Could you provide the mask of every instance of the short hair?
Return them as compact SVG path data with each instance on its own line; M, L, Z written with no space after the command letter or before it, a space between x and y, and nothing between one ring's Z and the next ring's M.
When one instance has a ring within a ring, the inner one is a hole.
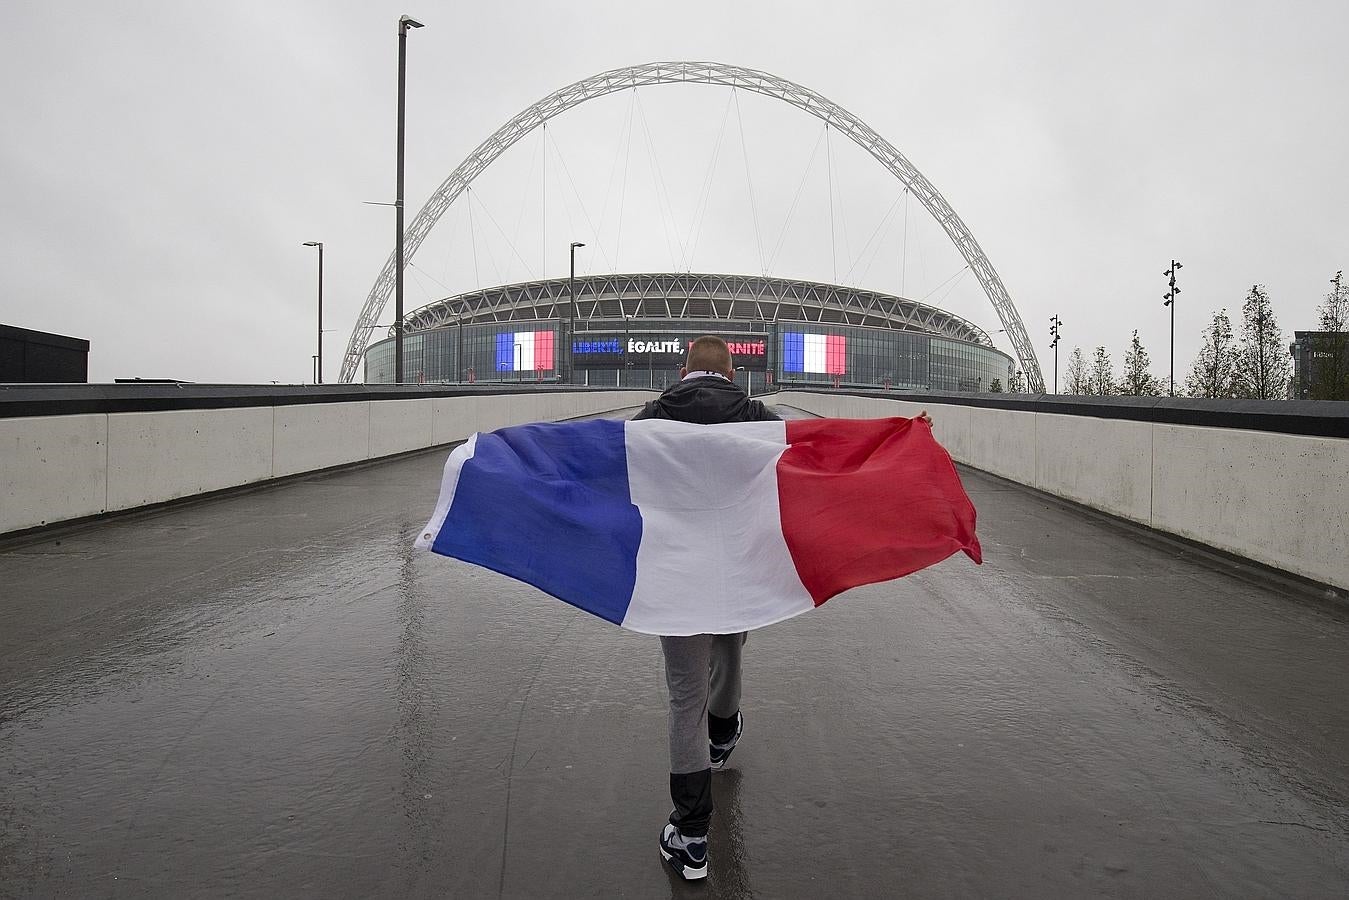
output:
M697 338L689 344L686 366L688 371L712 371L730 376L732 369L732 357L727 343L720 337L706 335Z

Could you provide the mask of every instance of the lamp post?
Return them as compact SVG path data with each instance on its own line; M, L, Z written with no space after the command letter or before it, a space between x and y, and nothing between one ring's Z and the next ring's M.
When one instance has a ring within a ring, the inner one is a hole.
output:
M396 197L395 201L396 221L395 308L395 383L402 383L404 379L403 344L404 246L404 183L406 42L408 29L424 27L421 23L404 14L399 20L397 99Z
M1056 315L1051 318L1050 334L1053 338L1051 345L1054 351L1054 393L1058 395L1058 353L1057 349L1060 339L1061 319Z
M1176 272L1184 267L1179 262L1172 260L1171 267L1161 274L1169 278L1169 292L1164 295L1165 300L1164 307L1170 307L1171 315L1170 378L1170 396L1175 397L1174 348L1175 318L1175 302L1181 290L1176 286Z
M574 336L576 312L575 289L574 285L575 273L575 250L586 245L582 242L572 241L570 245L569 305L569 320L567 344L568 376L568 383L574 383L575 379L574 372Z
M623 387L624 376L629 366L627 355L627 349L629 338L629 322L625 311L622 310L622 301L620 297L620 310L623 314L624 332L623 342L620 351L620 367L618 371L618 387Z
M323 242L303 242L305 247L316 247L318 251L318 279L317 288L318 310L318 319L316 369L316 384L322 384L322 370L321 366L322 354L323 274Z

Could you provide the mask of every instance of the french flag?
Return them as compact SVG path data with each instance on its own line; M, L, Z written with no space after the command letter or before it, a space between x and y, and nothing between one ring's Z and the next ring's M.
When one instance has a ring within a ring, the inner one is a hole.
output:
M554 366L554 333L550 331L534 331L530 332L497 333L496 345L496 367L498 371L542 371L551 370Z
M783 371L835 375L846 375L847 348L845 336L808 333L786 332L783 336Z
M606 420L522 425L474 435L449 455L435 512L415 546L504 573L626 629L660 635L739 632L765 626L807 611L852 587L902 577L961 552L981 563L973 507L946 452L920 419L827 419L700 425L660 420Z

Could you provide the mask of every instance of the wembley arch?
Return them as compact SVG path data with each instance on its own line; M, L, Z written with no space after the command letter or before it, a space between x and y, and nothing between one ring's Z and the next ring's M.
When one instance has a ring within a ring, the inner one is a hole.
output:
M482 142L448 176L426 202L404 233L405 260L410 260L440 218L473 180L514 144L552 118L586 101L627 89L660 84L709 84L743 89L777 99L806 112L850 138L897 178L937 221L978 278L1016 352L1031 392L1044 392L1044 380L1023 323L1003 283L971 232L929 180L896 148L855 115L811 89L771 74L743 67L711 62L655 62L602 72L559 89L520 112ZM368 295L345 351L340 377L343 383L352 382L395 285L396 254L391 253Z

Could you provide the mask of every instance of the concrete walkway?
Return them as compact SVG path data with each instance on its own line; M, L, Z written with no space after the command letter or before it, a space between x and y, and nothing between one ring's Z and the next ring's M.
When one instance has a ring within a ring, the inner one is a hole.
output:
M0 546L0 897L1275 897L1345 897L1349 888L1349 613L1216 559L975 472L962 473L979 511L985 566L958 557L902 581L856 590L813 613L751 635L746 659L745 736L727 772L717 774L710 880L694 888L675 881L660 864L655 838L668 810L663 681L655 639L624 632L500 576L409 549L434 501L445 451L304 480Z

